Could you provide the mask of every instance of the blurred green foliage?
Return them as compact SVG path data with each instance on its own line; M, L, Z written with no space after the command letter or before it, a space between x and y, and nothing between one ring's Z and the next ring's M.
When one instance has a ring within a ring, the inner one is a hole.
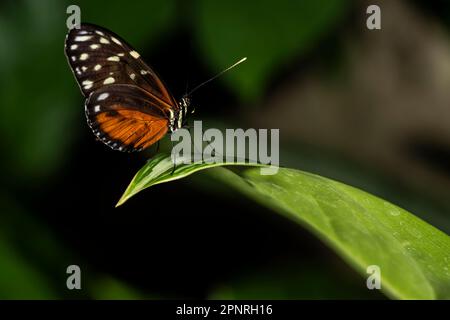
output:
M5 191L0 196L2 208L0 218L0 299L23 299L54 298L58 297L56 289L49 273L54 270L58 274L57 269L61 262L65 260L63 251L56 241L51 237L48 229L23 210L21 206L10 197L5 196ZM62 277L57 277L63 280L64 274ZM58 271L65 270L63 268Z
M288 67L294 59L306 53L319 43L327 33L333 30L343 18L349 7L349 1L333 0L299 1L279 1L275 2L268 0L258 1L257 5L251 1L217 1L199 0L195 6L194 25L198 46L203 54L207 63L214 69L220 68L243 56L248 56L248 61L241 67L246 71L230 73L226 78L227 84L246 101L257 101L262 98L272 77L277 74L277 69Z
M77 131L73 120L77 112L76 93L67 81L66 60L60 53L62 49L65 29L60 27L65 23L64 15L54 15L55 11L65 12L65 4L59 1L46 0L42 1L10 2L4 4L0 14L0 38L5 43L2 47L0 66L2 76L0 80L0 128L4 145L9 151L5 155L3 160L15 179L31 180L44 177L60 165Z
M240 276L230 280L225 284L217 286L212 292L209 299L267 299L269 292L272 299L383 299L382 295L372 291L368 291L366 287L362 283L360 287L355 288L350 276L342 278L336 279L334 271L322 265L317 265L311 264L307 261L285 261L276 265L265 266L259 269L246 272L244 271Z

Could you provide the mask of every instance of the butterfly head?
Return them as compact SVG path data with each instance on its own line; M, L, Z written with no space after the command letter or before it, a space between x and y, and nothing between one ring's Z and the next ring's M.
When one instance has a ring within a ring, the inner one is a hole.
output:
M191 100L189 96L188 95L184 95L179 102L179 107L178 112L177 114L173 114L173 117L170 122L169 127L170 131L173 132L187 125L187 115L194 112L194 110L191 106Z
M183 109L184 116L185 115L187 114L189 109L191 105L191 99L189 95L184 95L181 99L180 104L180 108Z

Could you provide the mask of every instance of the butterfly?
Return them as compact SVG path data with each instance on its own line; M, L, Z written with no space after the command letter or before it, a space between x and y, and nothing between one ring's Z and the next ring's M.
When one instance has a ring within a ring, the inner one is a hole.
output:
M140 151L149 147L165 136L168 131L172 133L186 124L186 117L190 110L190 100L189 95L184 95L178 103L160 78L142 59L140 54L115 33L93 24L83 23L80 27L71 29L66 36L65 45L65 54L77 82L85 99L85 112L88 124L98 139L113 149L127 152Z

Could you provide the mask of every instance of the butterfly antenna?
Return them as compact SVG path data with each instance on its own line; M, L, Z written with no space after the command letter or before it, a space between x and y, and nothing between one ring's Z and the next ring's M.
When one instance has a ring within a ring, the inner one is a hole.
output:
M185 55L185 62L187 62L186 69L186 79L185 92L184 97L188 96L189 84L190 68L191 64L190 63L192 60L192 39L188 36L186 52L187 50L187 55ZM184 24L189 23L189 20L188 15L182 16L187 18L188 19L184 19ZM190 7L189 5L185 6L184 1L182 7L186 8L185 9L190 11Z
M187 94L187 96L189 96L194 92L201 87L217 78L222 75L226 72L230 70L243 62L248 58L246 56L235 63L217 74L213 77L203 82L198 85Z
M189 63L188 66L186 68L186 79L185 92L185 96L189 95L188 94L189 82L189 72L190 74L189 70L190 72L189 67Z

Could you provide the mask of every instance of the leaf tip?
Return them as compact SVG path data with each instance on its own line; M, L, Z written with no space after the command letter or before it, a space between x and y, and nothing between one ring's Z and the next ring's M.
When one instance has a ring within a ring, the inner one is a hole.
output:
M127 197L122 196L117 203L116 202L115 208L117 208L126 202L127 198Z

